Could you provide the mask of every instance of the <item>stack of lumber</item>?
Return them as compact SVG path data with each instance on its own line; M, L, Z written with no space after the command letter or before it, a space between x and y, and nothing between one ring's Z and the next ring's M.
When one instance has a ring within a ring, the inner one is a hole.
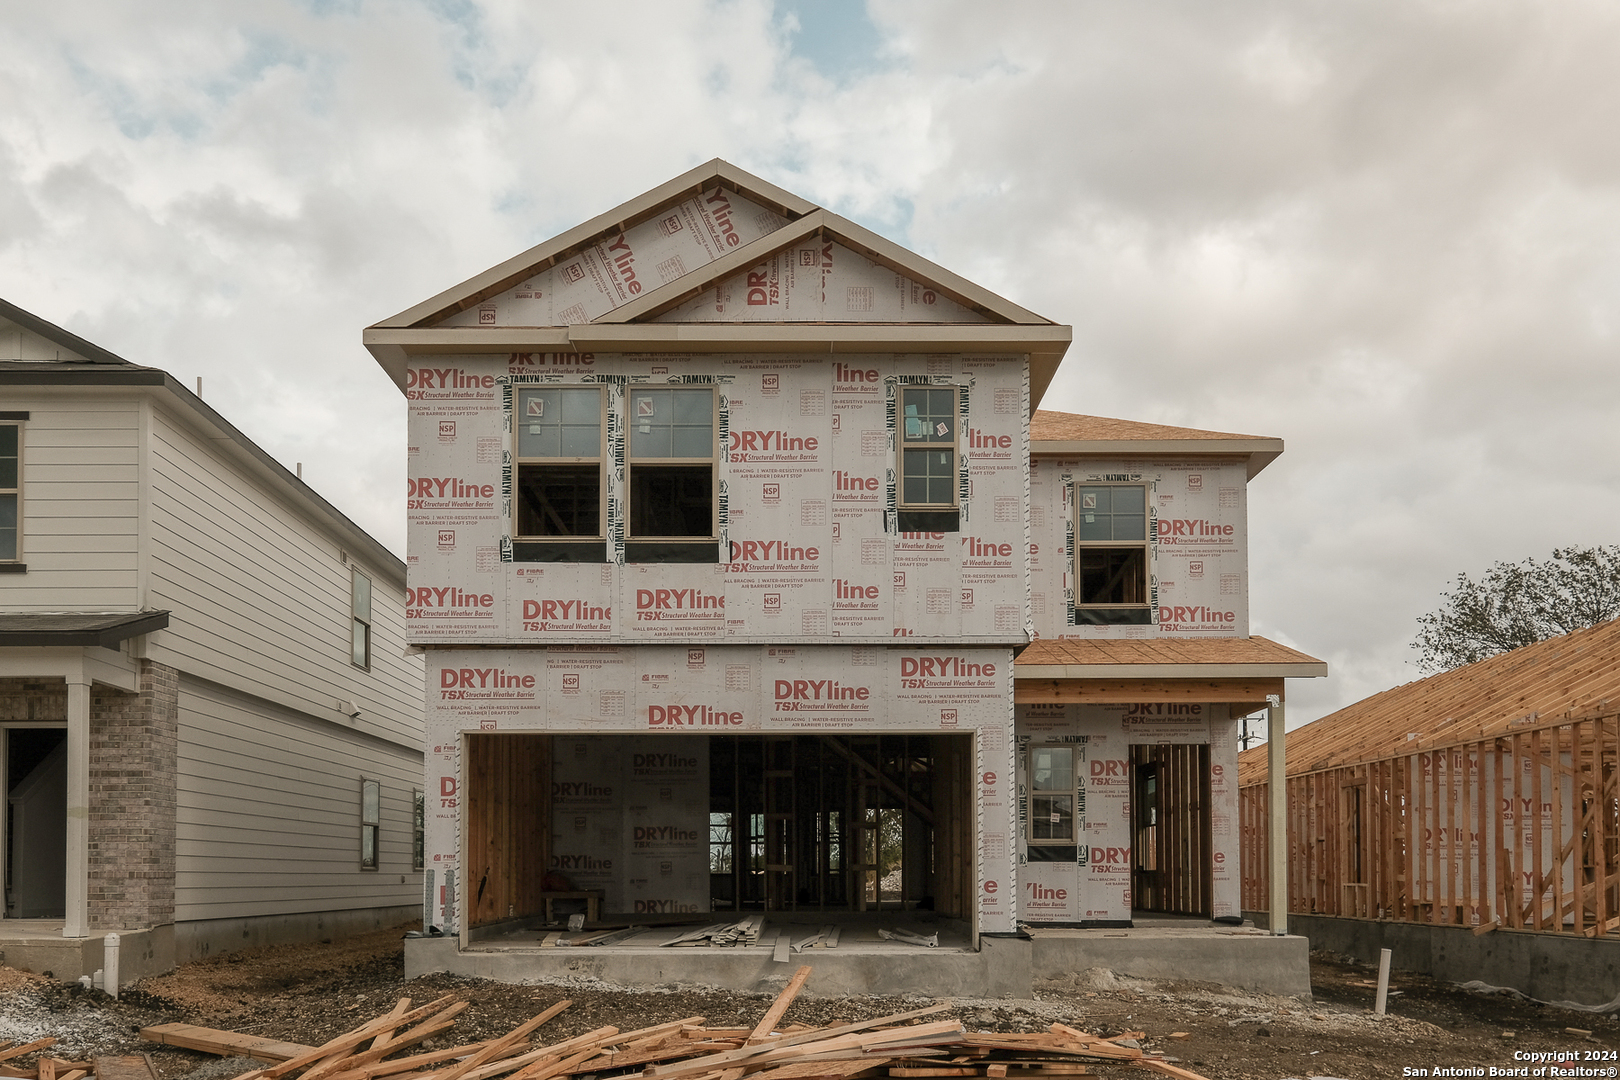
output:
M56 1045L57 1039L42 1038L18 1046L9 1041L0 1041L0 1076L20 1080L81 1080L93 1076L98 1080L157 1080L142 1057L98 1057L90 1061L68 1061L41 1053ZM39 1054L32 1069L18 1067L15 1062L29 1054Z
M1186 1080L1204 1079L1139 1050L1140 1031L1104 1039L1058 1023L1041 1033L968 1032L960 1020L928 1020L953 1006L939 1005L833 1027L778 1026L813 971L804 965L753 1028L710 1028L697 1016L628 1031L608 1026L553 1043L535 1038L537 1031L571 1004L561 1001L498 1038L421 1053L418 1044L449 1027L467 1004L451 995L415 1009L403 998L393 1010L319 1046L312 1047L175 1024L141 1029L146 1039L224 1054L248 1054L268 1063L241 1075L237 1080L549 1080L590 1076L596 1080L857 1080L873 1077L924 1078L966 1077L1067 1078L1087 1075L1095 1065L1144 1067Z

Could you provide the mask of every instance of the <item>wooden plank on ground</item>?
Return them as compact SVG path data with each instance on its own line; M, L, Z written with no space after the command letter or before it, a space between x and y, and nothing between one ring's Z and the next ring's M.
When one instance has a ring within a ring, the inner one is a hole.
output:
M794 975L750 1034L747 1040L750 1044L762 1041L782 1018L809 978L813 970L809 964L798 968ZM779 943L776 959L781 960L783 951Z
M32 1042L12 1047L0 1052L0 1060L8 1060L22 1056L28 1053L55 1045L57 1039L48 1037L36 1040Z
M93 1059L93 1068L97 1080L159 1080L153 1074L146 1058L140 1055L127 1055L125 1056L99 1056Z

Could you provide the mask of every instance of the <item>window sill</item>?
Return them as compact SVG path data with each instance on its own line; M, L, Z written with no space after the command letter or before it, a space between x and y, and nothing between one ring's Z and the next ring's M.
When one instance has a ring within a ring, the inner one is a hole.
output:
M900 509L897 514L898 531L905 533L923 532L952 533L960 531L960 510L910 510Z

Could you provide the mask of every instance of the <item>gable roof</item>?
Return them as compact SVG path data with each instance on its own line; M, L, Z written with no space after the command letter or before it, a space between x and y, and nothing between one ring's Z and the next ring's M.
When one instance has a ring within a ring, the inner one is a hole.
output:
M1211 431L1096 416L1037 410L1030 419L1031 454L1057 456L1094 455L1217 455L1245 457L1249 480L1283 452L1283 440L1272 437Z
M0 320L5 320L58 348L52 357L30 357L20 337L17 343L17 356L7 356L8 349L0 351L0 361L8 360L53 363L75 363L133 367L129 361L7 301L0 299ZM61 356L63 348L70 354L66 357Z
M824 208L820 208L717 158L368 328L364 343L403 391L408 355L520 351L605 352L916 352L965 351L1031 355L1033 399L1038 400L1072 339L1072 332ZM697 310L705 297L747 293L761 266L770 268L769 303L710 304L722 310ZM797 272L806 276L799 305L777 303L782 290L792 291ZM833 304L828 275L838 275L843 294Z
M1529 725L1620 706L1620 620L1613 620L1387 690L1286 733L1286 769L1290 776L1497 736ZM1243 752L1239 759L1241 784L1266 781L1266 749L1262 745Z

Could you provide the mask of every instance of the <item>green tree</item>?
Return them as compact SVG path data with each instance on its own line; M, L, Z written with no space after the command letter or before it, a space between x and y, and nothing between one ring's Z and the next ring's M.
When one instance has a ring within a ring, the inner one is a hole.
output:
M1460 573L1451 591L1442 593L1441 608L1418 618L1419 632L1411 647L1420 651L1419 668L1428 673L1445 671L1620 616L1620 545L1601 545L1596 547L1555 549L1547 561L1528 558L1519 563L1497 562L1478 581Z

